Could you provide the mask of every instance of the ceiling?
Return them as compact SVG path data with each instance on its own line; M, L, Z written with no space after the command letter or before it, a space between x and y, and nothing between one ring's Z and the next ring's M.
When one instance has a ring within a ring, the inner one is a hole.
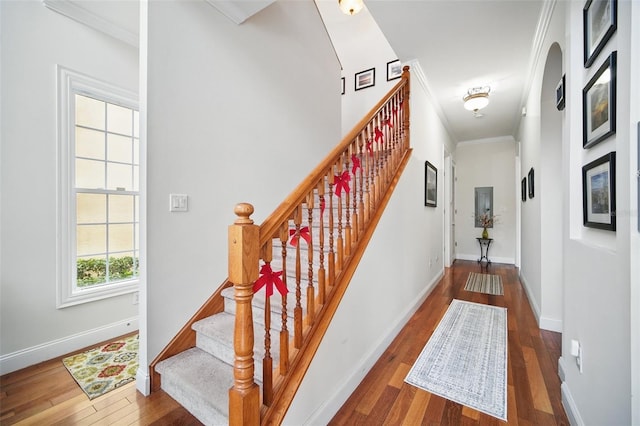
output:
M535 42L538 30L538 22L543 11L544 0L534 0L371 0L366 2L367 10L375 20L401 61L418 60L426 79L428 88L439 105L441 117L456 142L515 135L522 112L523 100L536 51ZM490 104L481 111L482 117L475 118L473 113L464 109L462 98L469 88L491 85Z
M333 40L338 52L340 43L354 43L359 38L367 38L375 23L402 62L418 61L426 84L436 103L436 108L453 139L457 142L515 135L522 112L523 94L528 91L528 79L536 57L536 41L539 37L541 16L547 12L544 6L548 0L365 0L366 9L351 18L339 12L336 0L316 0L331 34L331 26L351 27L350 40ZM74 19L87 21L94 17L95 27L108 23L113 35L131 43L131 39L137 41L138 25L138 2L133 0L90 1L82 0L43 0L44 4ZM469 88L490 85L490 103L476 118L472 112L464 110L462 98ZM226 4L237 4L229 1L205 0L219 9ZM259 4L258 10L274 0L252 0L248 2ZM256 12L252 9L241 17L240 22ZM332 3L335 7L327 8Z

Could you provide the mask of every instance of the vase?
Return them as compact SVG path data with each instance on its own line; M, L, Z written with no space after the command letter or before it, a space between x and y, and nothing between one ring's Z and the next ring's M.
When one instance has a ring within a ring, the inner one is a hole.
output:
M488 231L486 227L483 230L482 234L482 238L484 239L488 239L489 237Z

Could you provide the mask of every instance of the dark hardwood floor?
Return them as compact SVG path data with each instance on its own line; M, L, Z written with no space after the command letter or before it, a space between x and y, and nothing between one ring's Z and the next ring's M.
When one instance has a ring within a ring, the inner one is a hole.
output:
M561 351L561 334L539 329L518 276L518 270L512 265L493 264L488 269L488 273L501 275L504 287L504 296L496 296L463 290L469 272L487 272L487 268L481 269L477 262L456 261L419 309L406 325L330 423L334 425L497 425L505 422L404 383L404 379L453 299L457 299L503 307L507 307L508 337L508 394L507 423L517 425L570 425L561 403L560 382L557 372L557 364Z
M422 424L445 425L497 425L505 422L431 394L404 383L404 378L446 310L452 298L508 307L508 423L526 425L569 425L561 403L560 384L557 374L557 362L560 355L561 334L539 330L514 266L493 264L488 272L501 275L505 291L504 297L468 292L463 290L469 271L481 272L477 262L457 261L452 267L447 269L444 277L333 419L330 425L415 425ZM0 377L0 424L69 425L198 425L202 424L164 392L160 391L146 398L137 392L134 382L93 400L88 399L61 363L61 357Z

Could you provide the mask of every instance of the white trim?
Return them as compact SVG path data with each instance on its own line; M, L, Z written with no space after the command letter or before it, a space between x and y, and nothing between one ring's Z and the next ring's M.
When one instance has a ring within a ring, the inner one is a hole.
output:
M41 362L65 355L100 342L104 341L129 333L138 329L138 316L89 330L41 344L4 355L0 356L0 374L6 374Z
M72 249L72 238L74 231L71 221L74 206L70 189L73 184L72 179L71 142L72 138L71 117L73 105L72 98L75 93L87 94L93 96L97 95L108 102L138 110L138 95L133 92L123 89L81 73L56 65L57 79L57 178L56 187L58 192L57 197L57 244L56 263L57 267L56 280L56 305L58 309L107 298L135 292L139 290L139 280L135 279L127 282L101 286L79 292L74 292L70 284L75 271L70 260Z
M309 425L322 424L327 424L333 417L348 398L362 381L369 371L382 355L394 339L427 298L438 283L444 277L444 270L441 270L437 276L432 280L419 297L417 297L414 305L408 307L403 315L400 316L392 328L388 330L387 334L381 337L380 339L370 352L362 358L360 363L352 368L353 374L345 378L334 394L324 400L326 401L318 407L304 423Z
M148 372L148 365L143 365L139 362L139 367L136 373L136 388L142 395L146 396L150 396L150 376Z
M139 43L139 35L119 25L93 13L87 10L75 3L68 0L42 0L43 4L51 10L96 30L106 34L134 47L138 47Z
M237 2L225 0L205 0L205 2L212 6L229 19L239 25L252 16L271 4L275 2L275 0L256 0L249 2Z
M539 328L545 330L561 333L563 332L563 321L561 320L550 318L545 317L541 317L539 321Z
M584 426L585 424L581 417L577 406L572 396L568 385L566 382L562 382L561 387L562 404L564 408L568 418L569 422L572 426Z
M540 325L540 309L536 302L536 300L531 293L529 285L525 277L522 273L522 270L519 270L519 277L527 295L528 300L534 314L536 318L536 322Z
M510 136L502 136L486 138L462 141L458 142L458 146L465 145L473 145L491 143L516 143L514 137L509 135ZM520 197L517 198L520 199Z

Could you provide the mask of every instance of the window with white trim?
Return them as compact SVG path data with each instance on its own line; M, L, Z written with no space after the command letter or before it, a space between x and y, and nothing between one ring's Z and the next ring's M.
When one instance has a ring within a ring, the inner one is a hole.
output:
M139 237L139 121L136 95L79 73L58 66L59 88L59 155L60 185L59 249L60 273L58 279L58 308L137 291L140 252Z

